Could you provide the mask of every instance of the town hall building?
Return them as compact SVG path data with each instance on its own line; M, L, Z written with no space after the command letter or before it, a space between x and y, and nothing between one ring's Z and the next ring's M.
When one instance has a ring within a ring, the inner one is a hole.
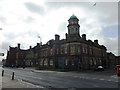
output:
M107 58L107 50L105 46L99 44L98 40L94 40L94 41L86 39L86 34L84 34L80 35L80 30L79 19L74 15L73 15L70 18L69 17L67 29L68 27L68 33L65 34L66 39L60 39L60 37L57 33L55 36L55 39L53 39L49 40L46 44L41 45L41 43L37 43L37 45L33 47L30 46L30 48L26 50L24 50L20 49L20 45L19 43L17 47L9 47L9 51L7 53L6 66L12 67L10 66L21 67L23 66L28 67L39 67L39 69L56 69L75 70L91 70L95 67L99 65L103 66L104 68L108 68L108 62L109 62Z

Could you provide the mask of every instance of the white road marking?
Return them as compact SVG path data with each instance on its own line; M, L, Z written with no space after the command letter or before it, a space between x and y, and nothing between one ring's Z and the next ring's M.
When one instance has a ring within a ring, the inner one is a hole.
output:
M106 80L102 78L100 79L98 80Z
M108 81L113 81L109 79Z

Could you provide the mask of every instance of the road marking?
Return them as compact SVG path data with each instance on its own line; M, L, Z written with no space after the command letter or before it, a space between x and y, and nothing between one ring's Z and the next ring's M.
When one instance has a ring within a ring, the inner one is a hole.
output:
M73 77L77 77L79 76L75 76Z
M109 79L108 81L113 81Z
M106 80L102 78L100 79L98 80Z
M113 75L110 77L117 78L117 75Z

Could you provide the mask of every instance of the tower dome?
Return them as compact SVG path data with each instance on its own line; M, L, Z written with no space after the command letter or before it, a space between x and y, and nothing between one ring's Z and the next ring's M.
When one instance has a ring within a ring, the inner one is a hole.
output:
M72 19L78 19L74 14L69 18Z

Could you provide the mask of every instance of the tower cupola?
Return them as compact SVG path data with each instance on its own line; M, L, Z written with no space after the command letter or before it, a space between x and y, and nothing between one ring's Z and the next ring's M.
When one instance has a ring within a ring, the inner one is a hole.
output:
M69 18L68 23L68 27L67 25L68 29L68 36L71 38L79 38L80 36L79 32L79 28L80 26L78 22L79 22L79 20L74 14Z

